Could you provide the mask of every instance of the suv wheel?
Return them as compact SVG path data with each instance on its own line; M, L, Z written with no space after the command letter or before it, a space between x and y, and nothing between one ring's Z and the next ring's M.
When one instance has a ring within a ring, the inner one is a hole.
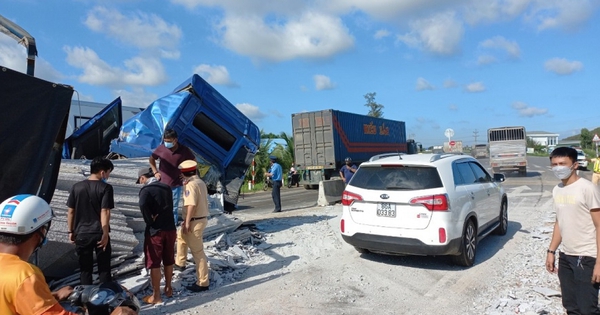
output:
M477 245L477 233L475 225L473 220L468 220L464 229L462 238L461 243L461 252L458 256L453 256L453 262L459 265L469 267L473 265L475 260Z
M502 201L499 218L499 226L494 230L494 234L499 235L506 235L508 227L508 221L507 206L506 201Z

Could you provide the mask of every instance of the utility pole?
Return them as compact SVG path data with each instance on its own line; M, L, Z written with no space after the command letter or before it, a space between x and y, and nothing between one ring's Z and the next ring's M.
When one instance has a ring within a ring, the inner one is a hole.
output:
M474 141L475 146L477 143L478 131L476 130L473 131Z

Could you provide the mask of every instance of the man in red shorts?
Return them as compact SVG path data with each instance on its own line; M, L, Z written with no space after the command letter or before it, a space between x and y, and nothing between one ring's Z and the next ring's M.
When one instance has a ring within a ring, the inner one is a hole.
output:
M176 228L172 211L173 207L172 190L167 184L160 182L155 178L151 168L146 167L138 170L138 180L136 183L144 184L139 193L139 206L146 224L144 243L145 263L146 268L150 270L150 274L153 291L152 295L144 297L143 301L150 304L162 303L160 291L161 269L161 262L163 263L165 275L165 285L164 292L166 297L172 297L172 278L175 252L174 252L176 237Z

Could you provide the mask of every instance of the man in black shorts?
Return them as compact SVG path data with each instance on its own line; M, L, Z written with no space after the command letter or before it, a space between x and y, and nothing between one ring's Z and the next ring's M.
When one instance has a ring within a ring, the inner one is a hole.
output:
M93 253L96 252L100 284L111 281L111 247L109 235L110 229L109 225L110 217L110 211L114 206L113 187L107 181L114 167L111 161L102 157L97 157L92 160L90 167L91 175L85 180L74 184L70 192L67 203L68 211L67 223L70 240L76 245L76 252L79 256L80 280L82 285L89 285L93 284L92 274L93 270Z
M153 291L152 295L144 297L143 301L150 304L155 304L162 303L160 291L161 269L161 261L164 265L165 281L164 293L166 297L171 297L173 293L172 284L173 266L175 262L175 257L176 228L173 213L173 206L172 191L170 186L164 183L160 182L155 178L151 168L146 167L138 170L138 181L136 182L144 185L139 192L139 206L146 224L144 243L145 261L146 268L150 270L150 274Z

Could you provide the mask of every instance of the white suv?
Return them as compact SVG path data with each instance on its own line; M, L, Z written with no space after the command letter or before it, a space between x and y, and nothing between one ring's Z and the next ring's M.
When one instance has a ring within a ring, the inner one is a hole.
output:
M490 175L474 157L451 154L418 154L414 155L394 154L383 154L373 157L367 162L361 164L344 191L342 199L343 211L340 226L343 239L362 253L370 251L383 253L417 255L452 255L454 263L465 266L472 266L475 260L478 241L492 232L505 236L508 227L507 196L500 184L505 178L503 174Z

